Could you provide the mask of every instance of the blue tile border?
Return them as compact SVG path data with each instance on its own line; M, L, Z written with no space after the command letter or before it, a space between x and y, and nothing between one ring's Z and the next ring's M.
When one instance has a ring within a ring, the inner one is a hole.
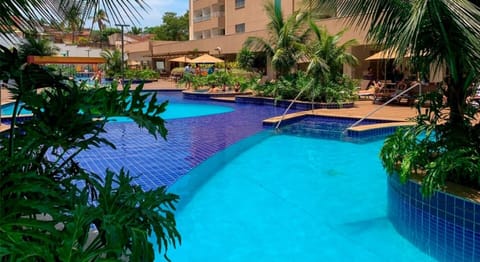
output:
M270 105L278 107L282 107L287 108L291 104L292 100L276 100L273 98L266 97L246 96L240 95L235 97L235 102L240 103L245 103L261 105ZM354 102L342 103L323 103L313 102L313 109L329 109L350 108L354 108ZM312 110L312 102L295 101L292 105L291 109L306 110Z
M437 192L430 198L424 198L421 193L421 188L419 184L413 181L409 181L403 185L396 175L388 177L388 214L390 219L398 232L403 236L425 252L440 261L480 261L480 204L443 192Z
M227 97L234 97L238 95L247 95L252 93L250 92L224 92L210 93L206 91L182 91L184 100L185 99L196 100L208 100L212 98Z

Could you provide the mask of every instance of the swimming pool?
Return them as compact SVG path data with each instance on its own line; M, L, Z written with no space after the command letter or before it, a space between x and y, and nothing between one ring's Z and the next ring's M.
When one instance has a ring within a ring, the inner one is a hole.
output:
M230 147L207 160L172 186L170 190L182 195L176 216L179 230L182 234L182 245L175 250L169 250L169 257L174 261L345 261L434 261L395 231L387 215L386 176L378 157L382 141L367 143L350 143L337 140L316 138L287 134L274 134L270 131L264 131Z
M179 102L177 99L168 104L168 110L161 114L161 117L165 120L183 118L205 116L205 115L226 113L234 110L230 107L222 105L211 105L198 103L185 103ZM13 102L8 104L4 105L0 108L2 116L11 116L13 113L14 106ZM112 117L111 120L115 122L132 122L134 121L127 117ZM28 110L22 109L21 108L20 115L27 115L32 113ZM164 97L164 100L169 98L168 97Z
M117 146L117 150L101 148L80 156L79 162L95 171L102 172L107 166L117 170L123 165L139 178L135 181L147 189L162 185L170 185L170 191L180 194L181 198L176 215L178 227L182 235L182 245L175 249L169 249L169 255L173 261L403 261L411 260L432 261L429 257L397 233L387 217L386 176L377 156L383 140L367 143L349 143L327 135L328 129L319 133L309 130L311 119L307 118L305 123L295 123L278 134L261 126L261 120L283 113L283 108L245 104L226 104L221 102L203 101L209 105L227 105L234 110L226 113L167 120L168 141L156 140L130 122L107 125L109 137ZM319 125L333 131L342 130L351 123L335 124L329 119ZM170 101L190 103L176 94L166 94Z
M182 235L182 245L175 250L169 248L169 256L175 261L382 261L432 260L395 232L386 215L386 177L377 157L382 141L367 143L350 143L321 135L312 137L312 132L299 132L302 128L284 129L279 135L262 126L261 120L283 114L284 108L208 101L201 104L231 108L226 112L195 117L174 118L167 121L166 126L169 132L167 141L153 139L145 130L140 130L135 123L127 122L112 123L106 126L108 139L118 146L116 151L107 147L95 148L76 157L81 165L94 172L103 173L106 167L118 171L122 166L138 177L135 182L147 190L164 184L170 186L170 191L180 194L181 198L176 215L179 230ZM174 104L195 104L199 101L185 101L179 92L162 93L160 101L167 99ZM334 127L342 130L347 124Z

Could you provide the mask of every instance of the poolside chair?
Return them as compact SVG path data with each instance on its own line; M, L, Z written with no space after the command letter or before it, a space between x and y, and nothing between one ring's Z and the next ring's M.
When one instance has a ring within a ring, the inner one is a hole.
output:
M368 89L364 90L359 90L357 93L360 99L370 99L375 97L375 86L374 88L373 86Z
M396 89L394 86L390 85L385 85L375 90L373 101L373 103L376 103L377 101L382 102L386 101L393 97L396 93Z

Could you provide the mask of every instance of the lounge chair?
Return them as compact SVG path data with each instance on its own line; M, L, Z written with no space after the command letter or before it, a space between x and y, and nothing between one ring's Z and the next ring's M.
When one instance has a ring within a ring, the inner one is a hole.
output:
M372 87L366 90L359 90L358 93L357 93L360 99L367 99L374 98L375 96L375 87Z

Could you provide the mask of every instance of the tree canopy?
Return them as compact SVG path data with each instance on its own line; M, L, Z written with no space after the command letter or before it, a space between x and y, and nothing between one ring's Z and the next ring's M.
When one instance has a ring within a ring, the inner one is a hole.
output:
M177 41L184 41L189 39L189 13L188 11L183 15L179 16L174 12L166 12L162 19L163 23L159 26L145 28L145 32L150 34L154 34L154 40Z

